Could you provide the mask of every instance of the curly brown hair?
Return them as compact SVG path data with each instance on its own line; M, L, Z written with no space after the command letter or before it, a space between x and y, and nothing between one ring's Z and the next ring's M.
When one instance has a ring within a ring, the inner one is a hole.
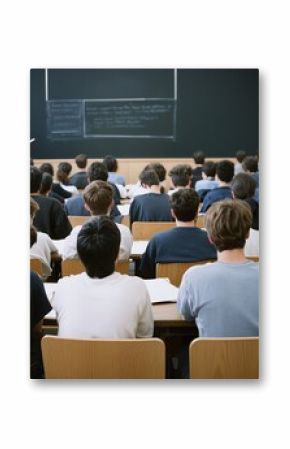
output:
M227 250L242 248L245 246L245 242L249 234L249 232L252 222L252 213L249 205L244 201L236 199L235 200L227 199L214 203L209 209L205 218L205 225L210 239L216 247L219 252Z

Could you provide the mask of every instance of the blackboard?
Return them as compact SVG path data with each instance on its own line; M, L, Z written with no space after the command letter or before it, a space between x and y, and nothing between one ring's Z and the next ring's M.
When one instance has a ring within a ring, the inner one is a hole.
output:
M249 154L257 154L259 143L259 71L254 69L61 69L31 69L31 137L36 139L31 145L31 154L33 158L73 158L76 154L85 153L92 158L101 158L108 154L112 154L119 158L170 158L191 157L194 151L203 150L208 157L232 157L238 149L243 149ZM133 105L138 103L140 107L133 118ZM162 113L155 113L153 106L157 106ZM118 117L118 109L122 119Z

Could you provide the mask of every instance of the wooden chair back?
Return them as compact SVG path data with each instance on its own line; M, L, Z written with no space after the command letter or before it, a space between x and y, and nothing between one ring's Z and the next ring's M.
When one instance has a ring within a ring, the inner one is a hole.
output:
M130 219L129 215L125 215L127 216L123 216L122 219L121 223L126 226L130 228Z
M40 277L43 277L44 273L43 275L42 261L36 258L30 258L30 270L37 273Z
M200 228L204 228L205 226L205 214L201 215L198 215L197 220L195 226L196 224L196 227Z
M175 222L134 222L132 226L132 230L133 240L149 240L157 233L165 231L173 228L176 226Z
M71 225L73 228L77 226L82 225L88 220L89 216L68 216L69 222L70 220Z
M165 379L165 345L163 341L157 338L139 339L114 339L110 340L96 339L78 339L62 338L54 336L44 336L41 343L45 376L48 379Z
M164 277L169 278L170 282L177 287L180 286L183 274L190 268L193 266L200 265L207 263L211 263L215 261L211 259L212 260L205 260L190 262L165 263L156 263L156 277Z
M62 266L62 276L67 276L72 275L79 274L85 271L85 268L80 259L76 258L77 259L68 259L62 260L61 264ZM129 268L129 261L127 260L125 261L120 261L116 262L115 266L115 270L120 273L123 274L128 274Z
M259 337L237 337L235 338L198 338L192 341L189 348L189 356L190 378L195 379L259 379Z
M259 263L259 256L246 256L247 259L252 261L255 262Z

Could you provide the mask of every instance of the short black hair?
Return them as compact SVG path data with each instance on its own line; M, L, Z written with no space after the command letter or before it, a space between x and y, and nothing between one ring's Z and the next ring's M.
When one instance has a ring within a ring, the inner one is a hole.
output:
M216 173L219 180L223 182L229 183L232 181L234 174L234 163L228 160L222 160L216 164Z
M178 221L188 222L195 219L198 213L198 209L200 201L198 194L194 190L185 188L187 189L181 189L171 195L170 200L171 207Z
M159 179L157 174L155 170L147 170L145 169L140 173L139 178L141 185L146 185L151 187L153 185L159 185Z
M54 170L53 167L51 163L43 163L39 168L42 173L49 173L53 178L54 174Z
M244 173L240 173L235 176L234 177L231 186L232 190L234 194L235 198L243 200L246 199L253 197L255 193L256 186L256 182L254 178L250 174Z
M36 244L37 238L37 232L34 226L32 225L30 225L30 249L34 244L35 242Z
M207 177L209 177L214 178L216 173L216 164L212 161L207 161L203 164L202 168L202 172L204 172Z
M75 157L75 162L78 168L82 169L86 168L87 162L87 155L85 154L80 154Z
M197 164L204 164L205 156L204 152L202 151L196 151L198 152L194 152L193 155L194 162Z
M42 176L41 184L40 187L39 192L41 195L45 195L46 193L50 191L53 181L51 174L44 172Z
M190 181L191 169L189 174L186 167L188 167L187 166L183 164L179 164L172 168L169 172L169 177L171 178L172 182L175 187L184 187L188 185Z
M238 150L236 153L236 158L240 164L241 163L242 163L246 156L246 152L242 150Z
M246 171L248 171L251 173L256 173L258 170L258 158L253 156L247 156L244 160L242 164L242 168Z
M107 181L108 177L108 171L106 167L103 163L99 162L93 162L90 166L88 170L88 171L89 182L100 180L105 181Z
M165 180L167 171L166 170L164 166L160 163L150 163L143 169L146 170L153 170L156 172L160 182L162 182Z
M119 229L115 223L108 217L104 216L94 217L82 226L77 238L77 251L80 259L84 266L89 277L94 278L103 278L112 274L115 270L115 264L119 251L121 238Z
M38 167L34 167L36 166L31 166L30 169L30 193L36 193L39 191L41 183L42 178L42 174Z
M109 172L116 172L118 168L118 164L116 158L115 158L111 155L106 155L104 159L103 158L103 163Z

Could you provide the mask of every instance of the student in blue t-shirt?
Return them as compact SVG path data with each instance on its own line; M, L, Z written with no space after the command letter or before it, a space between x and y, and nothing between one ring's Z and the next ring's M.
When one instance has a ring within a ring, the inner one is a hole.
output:
M135 197L130 206L129 215L131 224L136 221L173 221L170 209L169 196L164 193L160 193L160 182L157 174L155 170L148 170L144 169L139 176L141 186L149 192Z
M217 262L191 268L184 274L178 295L177 304L178 311L188 320L195 320L200 337L232 337L259 336L259 267L257 263L250 261L245 258L244 248L252 222L252 215L250 207L245 201L229 199L215 203L206 214L206 227L209 238L217 249Z
M213 203L228 198L233 198L231 187L231 182L233 178L234 174L234 164L228 160L224 160L217 163L216 168L216 179L218 182L218 187L208 192L204 198L202 207L200 212L205 213Z
M196 192L191 189L181 189L172 194L171 199L171 212L176 222L176 228L156 234L150 241L142 258L140 268L141 274L143 278L155 278L155 269L156 263L163 262L185 262L212 259L216 259L216 250L213 245L209 242L206 232L199 228L195 227L198 212L199 198Z

